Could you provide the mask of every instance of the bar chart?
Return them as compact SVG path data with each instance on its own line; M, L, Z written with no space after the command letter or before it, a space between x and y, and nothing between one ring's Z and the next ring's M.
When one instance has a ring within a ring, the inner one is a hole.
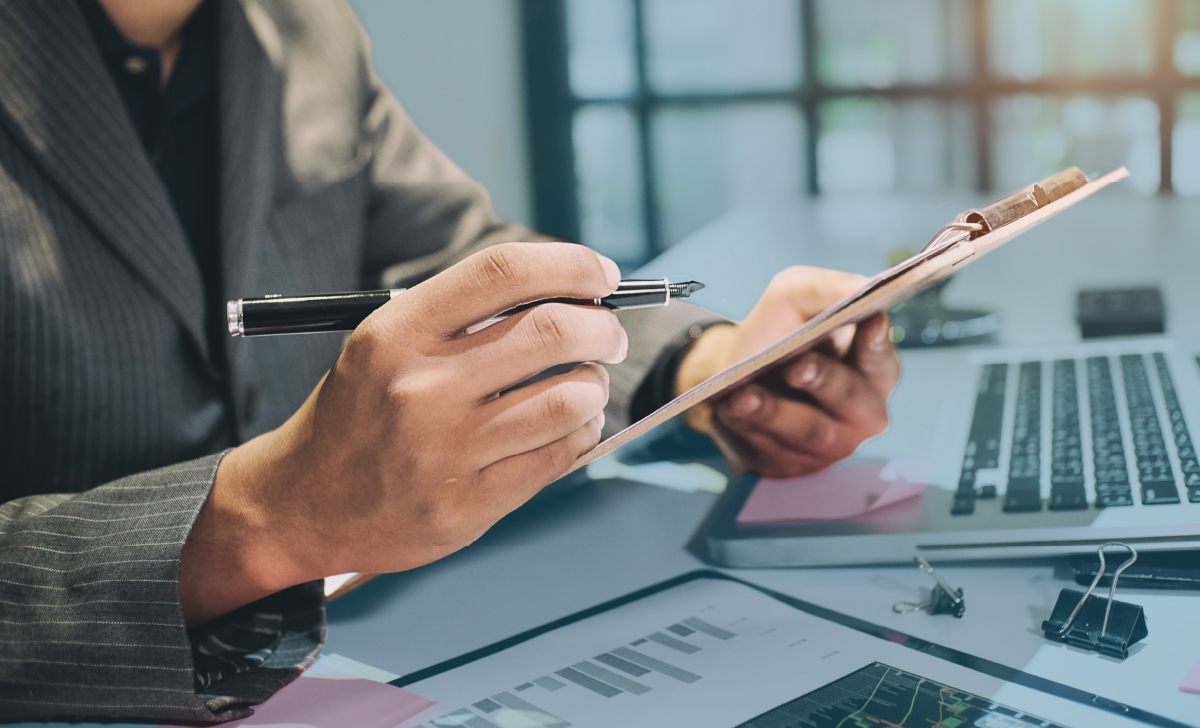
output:
M414 728L563 728L572 725L569 721L537 705L538 693L549 694L565 689L584 690L608 700L625 694L632 697L645 695L655 690L649 683L656 679L691 685L703 677L666 659L648 654L644 646L651 644L682 655L692 655L735 638L738 634L695 616L691 616L623 645L540 676L443 715Z

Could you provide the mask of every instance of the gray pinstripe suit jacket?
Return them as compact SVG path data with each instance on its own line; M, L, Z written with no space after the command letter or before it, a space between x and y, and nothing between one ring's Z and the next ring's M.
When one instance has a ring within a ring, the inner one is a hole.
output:
M178 601L180 548L211 485L223 449L277 426L296 409L340 350L341 337L313 336L230 342L222 372L212 366L204 329L205 305L201 277L167 195L132 128L73 0L0 0L0 503L0 720L79 716L211 721L236 717L292 679L315 658L324 637L324 602L317 584L297 587L187 634ZM371 72L364 36L347 6L336 0L220 0L220 231L225 292L231 298L279 291L316 292L413 283L494 242L535 238L534 232L496 220L485 191L461 172L421 135ZM681 305L627 317L631 357L612 371L609 430L623 424L633 392L671 338L712 314ZM199 666L221 629L268 635L257 653Z

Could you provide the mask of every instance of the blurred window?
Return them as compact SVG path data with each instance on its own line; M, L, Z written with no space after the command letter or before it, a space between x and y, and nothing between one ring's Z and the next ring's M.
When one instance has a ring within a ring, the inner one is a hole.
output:
M988 24L990 39L990 70L995 77L1031 81L1044 78L1109 76L1117 74L1148 75L1154 71L1153 44L1154 9L1164 0L992 0L988 5Z
M643 262L737 206L806 194L867 194L971 189L1004 193L1074 164L1090 174L1126 165L1133 175L1125 189L1141 195L1164 191L1200 196L1200 0L523 0L537 223L549 232L580 238L627 266Z
M633 6L631 0L568 0L568 41L570 89L577 98L588 99L611 97L625 97L634 93L637 84L635 63Z
M1173 131L1172 166L1172 180L1175 191L1182 195L1200 195L1200 93L1193 92L1181 95L1177 102L1175 123Z
M1160 186L1160 116L1157 104L1143 96L1106 99L1089 96L1062 97L1022 94L995 100L993 107L992 156L994 160L993 177L999 189L1014 189L1035 180L1044 178L1068 166L1077 165L1087 174L1103 173L1125 165L1131 172L1129 187L1141 193L1155 193Z
M573 129L577 182L577 193L583 239L602 241L605 253L616 260L631 261L645 257L647 250L643 220L641 179L637 153L637 130L635 118L628 109L614 106L586 106L575 115Z
M892 100L874 97L854 97L826 101L819 106L820 131L817 143L818 185L820 191L828 193L875 193L899 191L932 191L972 187L975 181L973 116L970 107L960 102L924 98Z
M790 91L800 83L802 70L799 5L792 0L644 0L646 63L649 86L658 93L721 92L742 92L752 90L773 90Z
M659 232L665 240L676 241L705 225L724 211L740 205L775 199L794 198L804 193L803 118L793 105L775 102L728 105L697 109L666 107L653 116L652 133L656 140L654 161L657 172L657 200L660 222Z
M1180 14L1178 29L1172 45L1173 62L1178 73L1189 76L1195 76L1200 75L1200 0L1181 0Z
M954 0L818 0L816 9L819 81L830 86L884 88L901 84L937 84L952 80L964 80L972 74L971 48L968 40L970 29L969 3Z

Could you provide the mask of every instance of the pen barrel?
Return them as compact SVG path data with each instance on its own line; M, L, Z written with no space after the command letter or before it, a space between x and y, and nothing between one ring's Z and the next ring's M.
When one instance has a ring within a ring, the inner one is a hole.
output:
M505 311L498 318L508 317L542 304L557 303L584 306L599 306L614 310L666 306L670 301L669 283L665 278L656 280L624 280L620 282L616 291L608 296L593 299L557 298L545 299L521 304Z
M229 333L233 336L256 336L354 330L369 314L388 302L399 290L368 291L298 296L271 295L260 298L241 299L227 303L227 320ZM599 299L573 299L557 298L527 303L508 310L492 320L498 320L543 303L564 303L589 306L600 306L615 310L667 306L671 299L671 285L666 278L654 280L623 280L613 294Z
M636 308L659 307L668 305L670 301L669 283L666 278L655 280L624 280L620 282L616 291L600 300L600 305L613 309L623 310Z
M273 296L229 302L229 332L235 336L249 336L353 330L369 315L391 299L393 293L389 290L368 291L296 297Z

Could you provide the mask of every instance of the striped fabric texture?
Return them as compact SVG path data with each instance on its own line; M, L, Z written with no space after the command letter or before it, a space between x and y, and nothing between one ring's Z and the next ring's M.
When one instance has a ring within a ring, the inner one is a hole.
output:
M213 722L241 716L308 667L323 645L325 617L321 584L301 584L187 633L178 597L179 554L226 449L278 426L296 410L341 350L342 336L302 336L228 342L223 368L213 368L203 327L207 307L200 275L171 205L104 69L74 0L0 0L0 504L0 721L81 717ZM546 238L496 219L485 191L460 171L420 133L371 71L365 36L342 0L220 0L221 252L226 298L412 284L493 243ZM623 313L631 356L611 370L607 433L628 423L629 402L669 340L713 315L684 303L667 308Z
M0 505L0 694L0 715L5 719L87 716L114 716L206 722L249 716L249 705L260 703L294 678L316 659L324 637L324 601L320 583L302 585L257 602L187 634L179 603L178 571L181 549L200 506L205 502L220 455L128 477L75 495L32 496Z

